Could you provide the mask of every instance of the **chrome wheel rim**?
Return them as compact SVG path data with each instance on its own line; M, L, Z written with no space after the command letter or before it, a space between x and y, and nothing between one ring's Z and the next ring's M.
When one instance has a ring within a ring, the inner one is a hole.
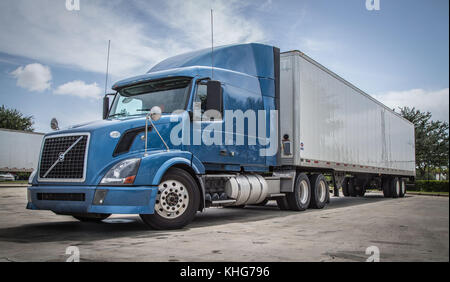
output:
M319 197L318 197L320 202L324 202L325 201L326 193L326 186L324 182L325 181L320 181L319 184L319 188L318 193L319 191Z
M400 193L400 183L398 180L396 183L396 192L398 196Z
M163 217L168 219L172 219L177 218L183 214L186 210L188 206L189 202L189 195L187 190L184 185L180 182L175 180L166 180L160 184L158 188L158 192L155 205L155 209L158 214Z
M300 183L300 187L299 191L300 195L299 194L300 202L305 205L308 199L309 193L308 185L306 181L304 180L303 179Z
M406 192L406 185L404 181L401 183L402 194L405 194Z

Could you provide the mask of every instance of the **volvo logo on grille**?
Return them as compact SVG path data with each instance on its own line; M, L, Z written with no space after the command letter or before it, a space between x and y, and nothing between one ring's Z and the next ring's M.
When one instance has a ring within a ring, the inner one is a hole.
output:
M46 172L43 176L43 178L46 178L47 176L53 169L57 164L63 162L66 154L74 148L83 138L83 136L80 136L65 152L61 153L59 153L58 158L53 164Z

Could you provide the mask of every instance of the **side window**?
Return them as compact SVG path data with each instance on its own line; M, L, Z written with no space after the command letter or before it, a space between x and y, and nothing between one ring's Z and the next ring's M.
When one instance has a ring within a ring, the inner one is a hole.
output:
M202 105L201 106L202 121L215 121L222 120L222 113L207 108L207 80L202 80L197 83L197 87L194 102ZM194 105L195 108L195 103Z
M207 100L207 87L206 83L202 82L199 82L197 85L197 89L194 102L199 103L201 103L201 113L203 114L207 109L206 110Z

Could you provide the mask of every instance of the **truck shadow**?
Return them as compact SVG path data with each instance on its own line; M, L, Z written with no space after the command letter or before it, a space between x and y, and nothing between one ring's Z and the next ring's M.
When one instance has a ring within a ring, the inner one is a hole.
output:
M244 208L214 208L206 209L205 212L198 213L194 221L187 227L181 230L161 231L150 230L141 220L138 216L114 216L101 223L83 223L68 217L67 221L51 222L45 222L29 224L7 228L0 228L0 241L19 243L60 242L79 242L79 244L90 244L98 240L113 239L124 237L158 239L164 239L170 236L175 236L188 230L207 226L222 225L232 223L236 223L249 222L288 216L296 214L300 215L306 213L319 213L324 210L319 210L309 209L303 212L283 211L279 210L275 201L271 201L265 206L248 206ZM345 207L375 203L381 201L389 201L395 199L386 199L378 194L370 194L362 198L331 198L331 202L325 210L331 210ZM57 216L50 213L49 216ZM60 217L63 219L67 217Z

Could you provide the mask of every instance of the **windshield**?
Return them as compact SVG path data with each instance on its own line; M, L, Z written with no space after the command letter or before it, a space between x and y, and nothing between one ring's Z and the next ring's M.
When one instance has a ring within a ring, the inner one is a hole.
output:
M153 106L157 106L160 107L163 113L171 113L177 110L185 110L189 93L191 78L181 77L176 78L164 79L125 88L119 91L114 100L109 117L122 117L145 114L150 111Z

